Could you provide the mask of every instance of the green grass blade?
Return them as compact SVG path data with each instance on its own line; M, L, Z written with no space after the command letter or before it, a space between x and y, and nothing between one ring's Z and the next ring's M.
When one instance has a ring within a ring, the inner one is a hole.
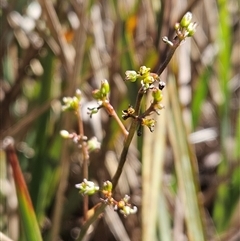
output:
M231 58L231 45L232 39L230 23L230 13L228 7L228 1L224 0L218 0L219 12L219 21L218 38L218 42L219 51L217 59L218 76L217 77L219 81L221 94L223 96L223 100L219 107L219 118L221 119L220 126L221 147L222 161L218 169L218 175L224 175L228 172L229 166L229 157L227 141L231 135L230 112L230 95L229 82L230 78ZM217 200L214 206L213 217L218 232L223 231L227 224L229 220L230 216L230 212L226 207L234 205L232 198L230 194L228 184L224 183L219 187L216 200Z
M203 103L204 103L206 96L208 92L209 84L208 85L211 76L212 70L210 67L207 67L198 80L197 84L193 97L191 109L192 111L192 117L193 129L195 129L198 124L202 109L201 108Z
M11 144L6 147L6 149L7 159L10 164L12 168L17 194L19 207L19 211L22 225L26 239L26 241L42 241L41 233L40 230L35 213L25 181L21 170L20 167L17 156L12 144Z
M32 170L32 179L30 189L30 193L32 198L33 204L35 208L37 217L40 223L43 221L45 213L47 195L49 191L49 183L52 173L52 164L50 161L49 152L51 148L51 135L56 133L51 133L50 129L52 126L50 115L50 110L41 115L36 124L34 129L36 136L36 153L35 157L33 161ZM49 50L49 52L42 61L44 72L41 78L41 82L40 93L38 99L39 105L51 99L53 81L54 61L55 57Z

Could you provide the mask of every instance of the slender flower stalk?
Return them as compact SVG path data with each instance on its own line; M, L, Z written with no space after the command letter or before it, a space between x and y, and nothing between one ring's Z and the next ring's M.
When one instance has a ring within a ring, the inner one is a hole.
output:
M82 148L83 166L83 177L84 179L88 179L88 171L89 155L87 145L83 138L81 138L79 142ZM78 121L79 131L80 136L84 137L84 132L83 123L81 115L81 111L80 107L79 107L76 113ZM89 203L89 198L86 194L84 197L83 204L84 221L85 220L87 220L87 216Z
M64 97L63 99L64 105L62 106L62 110L65 111L72 111L76 114L78 122L79 134L74 133L70 134L67 130L63 130L59 133L65 138L72 139L75 143L80 144L83 163L83 179L88 179L88 171L89 155L88 146L86 141L87 139L84 134L83 121L82 122L81 109L81 91L77 89L74 97ZM89 199L87 195L85 195L84 198L83 202L83 206L84 220L87 220L87 216L89 203Z
M158 76L159 75L163 74L162 73L169 63L176 50L180 45L182 41L183 41L188 37L192 37L196 31L197 24L194 22L192 22L192 13L188 12L183 16L183 17L180 22L175 24L176 35L173 41L169 41L167 37L163 37L163 42L164 42L169 45L170 48L166 58L164 62L162 63L157 71Z
M121 130L124 135L125 139L126 139L129 133L128 132L122 122L118 116L116 112L112 106L109 102L104 102L103 104L110 116L111 116L115 119Z
M113 188L114 191L115 189L122 172L124 165L126 161L127 156L129 147L133 138L135 132L137 128L138 124L137 120L133 120L129 130L129 133L126 140L125 139L123 150L122 150L118 166L117 170L112 180ZM143 97L143 88L142 86L139 90L136 101L135 108L136 113L139 113L141 104L141 101Z

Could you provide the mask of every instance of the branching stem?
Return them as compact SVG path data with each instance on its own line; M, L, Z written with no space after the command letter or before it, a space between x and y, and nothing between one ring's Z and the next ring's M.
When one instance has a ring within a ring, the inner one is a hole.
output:
M107 109L110 108L110 109L109 113L114 117L122 130L126 138L124 142L124 146L121 154L117 170L112 180L113 190L114 191L116 187L122 172L127 156L130 144L131 144L134 134L137 129L139 122L137 118L132 121L128 134L120 119L119 118L110 103ZM95 211L93 216L86 221L81 230L80 236L78 240L79 241L83 239L89 227L99 216L104 210L107 205L108 204L102 203ZM173 45L171 46L166 58L162 65L158 68L157 74L160 75L162 73L169 63L174 53L179 46L182 40L177 37L174 40ZM144 90L142 86L138 92L137 98L135 106L135 112L138 116L139 115L141 103L144 94ZM151 106L148 110L148 112L151 112L153 108Z
M119 179L122 172L123 167L125 163L129 147L132 140L135 132L137 128L138 122L137 120L133 120L129 130L129 133L124 143L124 146L121 155L118 167L116 172L112 180L113 187L113 191L115 189ZM78 241L82 241L85 236L90 225L95 221L96 221L100 214L103 213L107 205L108 204L102 203L95 211L93 216L87 220L83 226L82 226L80 234ZM135 109L136 113L139 113L140 109L141 101L144 93L142 88L141 87L138 93Z
M124 143L124 145L120 158L117 170L112 180L113 187L113 191L115 189L122 172L123 167L126 161L127 153L135 132L137 128L138 123L137 119L134 119L130 127L128 136ZM144 92L143 93L143 88L140 88L140 89L137 96L137 100L135 106L135 110L137 114L139 114L141 102Z

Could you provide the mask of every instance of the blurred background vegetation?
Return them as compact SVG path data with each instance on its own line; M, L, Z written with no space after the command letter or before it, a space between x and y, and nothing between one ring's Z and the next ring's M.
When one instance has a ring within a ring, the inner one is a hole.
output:
M100 184L112 177L116 169L123 142L123 137L117 125L104 111L90 119L87 113L87 108L96 105L91 96L91 91L99 86L102 79L109 80L111 87L110 101L119 115L130 104L134 105L138 88L137 84L123 82L125 70L137 69L144 64L155 72L166 57L168 47L162 41L163 36L174 37L174 24L188 11L193 12L193 20L198 23L197 31L193 38L186 40L177 50L170 64L160 78L166 83L163 103L166 107L157 118L156 128L153 134L146 129L141 137L135 137L129 151L128 158L116 192L116 198L129 193L132 202L138 207L138 213L125 218L107 207L103 217L93 224L84 240L118 240L131 241L141 240L182 241L187 240L240 241L240 93L240 13L238 0L160 0L124 0L118 1L50 0L28 1L1 0L0 21L1 34L0 58L1 141L8 135L14 138L21 167L30 192L31 197L44 240L55 241L59 240L68 241L77 240L83 221L82 199L74 185L82 181L81 154L78 148L68 141L63 141L59 134L62 129L79 132L76 119L73 115L61 112L62 96L73 96L77 87L83 92L82 111L86 134L89 138L96 136L102 144L101 150L90 155L89 171L90 179ZM13 240L26 240L18 213L18 204L11 169L6 161L4 154L1 150L0 171L1 188L0 193L0 231ZM90 208L99 202L99 197L96 195L90 198Z

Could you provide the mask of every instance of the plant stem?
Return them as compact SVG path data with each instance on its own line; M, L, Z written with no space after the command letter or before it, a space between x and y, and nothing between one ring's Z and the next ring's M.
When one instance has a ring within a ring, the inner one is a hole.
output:
M134 119L130 127L128 136L127 137L124 143L124 146L121 154L120 159L117 170L112 180L113 190L115 189L122 172L124 164L125 164L128 151L130 144L132 140L137 127L138 123L137 119ZM143 90L142 86L139 90L135 106L135 110L139 115L141 101L144 93Z
M83 122L81 116L80 109L79 107L77 112L76 112L78 120L79 130L80 137L83 137L81 138L80 139L80 144L82 149L83 165L83 179L88 179L88 169L89 155L86 143L83 139L84 135L84 131ZM88 207L89 199L88 195L85 195L83 199L83 206L84 220L87 220Z
M123 133L125 137L125 139L126 139L129 133L128 132L120 119L112 106L109 102L104 102L104 104L103 104L110 116L112 116L116 121Z
M101 215L103 213L107 205L108 204L102 203L99 207L95 209L94 215L91 216L84 224L81 228L81 231L78 239L76 240L79 241L83 240L86 234L88 229L93 222L96 221L100 214Z
M111 191L114 191L117 185L119 179L121 175L127 156L129 148L135 132L139 123L136 117L131 124L128 135L124 134L126 138L124 142L124 146L121 154L117 170L115 174L112 179L113 190ZM100 207L97 208L93 216L87 220L83 226L82 227L78 241L82 240L84 237L89 227L99 216L102 212L104 212L106 205L104 202ZM166 67L170 61L175 51L179 45L180 45L181 41L178 37L174 41L173 45L167 55L167 57L157 72L158 75L160 75ZM143 87L141 87L138 92L137 98L135 106L135 112L136 112L138 116L140 111L141 102L144 92ZM119 119L112 106L110 104L105 106L108 111L108 113L112 116L117 120L118 124L121 122L120 127L123 131L124 132L126 131L124 126L123 126L121 121Z
M129 147L132 140L138 124L138 120L133 120L129 130L129 133L124 143L124 146L121 155L118 167L116 172L112 180L113 187L113 191L115 189L122 172L123 167L125 163ZM90 225L98 218L101 213L103 213L107 205L108 204L102 203L95 211L93 216L87 220L81 229L80 235L78 239L78 241L79 241L83 240L84 236L85 236ZM142 88L140 88L138 94L135 106L135 110L137 114L138 112L139 114L141 101L144 93Z
M167 56L164 62L162 63L157 71L157 74L160 76L169 63L172 57L176 50L179 46L182 40L180 39L176 36L176 38L174 39L172 43L173 43L172 47L171 45L169 45L170 49L167 54Z

